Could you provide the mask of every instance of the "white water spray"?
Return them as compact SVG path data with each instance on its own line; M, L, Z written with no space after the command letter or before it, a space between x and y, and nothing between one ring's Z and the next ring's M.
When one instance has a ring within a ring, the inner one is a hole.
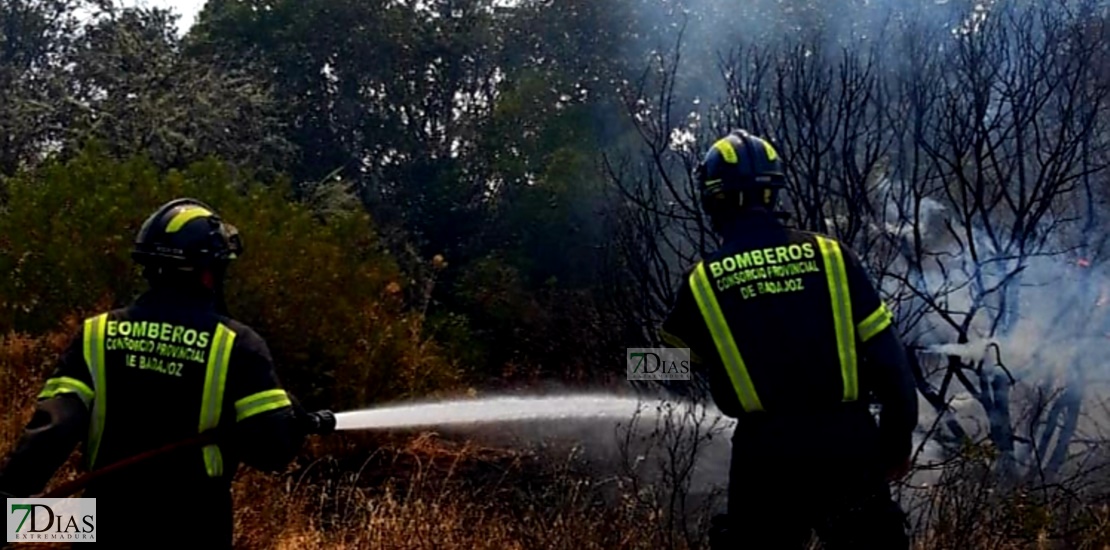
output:
M507 442L541 441L550 437L571 438L593 459L599 462L619 460L625 455L635 461L631 465L644 480L662 479L661 461L667 461L668 444L681 441L688 445L694 439L700 440L694 458L696 465L690 473L688 496L691 506L701 505L725 484L731 452L731 438L727 437L736 421L725 417L712 405L707 407L692 402L598 393L579 393L550 396L498 396L386 405L376 408L336 413L336 429L344 431L401 429L430 427L472 429L483 438L490 437ZM637 433L625 443L628 447L621 451L621 433Z
M394 405L377 408L336 413L336 430L365 430L441 426L450 426L529 421L563 421L632 420L638 412L643 416L655 416L662 413L662 405L650 405L641 398L601 394L574 394L560 396L538 397L497 397L478 399L461 399L439 402ZM694 415L679 413L677 417L688 418L707 411L693 410Z

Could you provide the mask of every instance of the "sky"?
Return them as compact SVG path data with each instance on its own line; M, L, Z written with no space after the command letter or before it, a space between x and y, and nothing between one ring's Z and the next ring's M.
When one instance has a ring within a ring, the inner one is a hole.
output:
M191 27L198 13L207 0L124 0L124 4L130 6L136 6L166 8L170 9L179 15L180 18L177 23L179 31L182 35Z
M139 6L163 8L168 8L177 13L180 17L177 23L180 34L185 34L193 24L197 15L207 1L205 0L123 0L122 3L128 6ZM501 0L498 5L507 6L511 6L516 4L518 0Z

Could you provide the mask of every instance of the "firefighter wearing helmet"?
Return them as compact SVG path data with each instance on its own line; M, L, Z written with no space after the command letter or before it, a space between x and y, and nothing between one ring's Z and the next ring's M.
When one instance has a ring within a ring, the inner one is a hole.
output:
M815 530L826 548L909 548L904 514L892 498L888 483L907 474L918 412L915 385L890 313L854 252L830 236L788 228L777 206L786 181L781 158L770 142L740 129L714 143L694 173L703 209L724 245L694 266L677 292L676 303L659 331L663 340L674 347L689 348L695 363L707 376L714 401L723 414L736 418L728 495L728 512L715 518L710 540L714 548L803 548ZM869 405L875 402L883 407L877 426Z
M192 548L231 548L233 514L230 484L240 461L264 470L282 470L304 444L304 413L279 383L266 342L249 327L230 318L223 305L223 284L228 265L243 253L239 232L207 205L194 199L177 199L164 204L144 222L134 243L133 256L151 287L127 307L89 317L63 354L38 397L35 413L18 444L0 468L0 491L13 498L37 495L78 443L82 443L84 467L89 471L208 432L217 436L211 444L164 455L90 483L83 496L95 499L104 519L97 524L97 540L122 545L172 533L172 542Z

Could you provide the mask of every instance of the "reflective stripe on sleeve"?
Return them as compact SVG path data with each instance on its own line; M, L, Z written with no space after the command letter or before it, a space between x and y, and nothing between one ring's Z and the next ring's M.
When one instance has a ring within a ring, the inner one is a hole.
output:
M663 329L659 329L657 332L661 340L666 344L674 348L687 349L689 350L691 362L699 364L703 362L699 356L685 341L673 334Z
M858 324L857 329L858 336L861 342L867 342L876 335L880 333L892 324L893 320L893 316L885 303L881 303L879 307L870 315Z
M286 391L282 389L272 389L253 394L235 402L236 418L238 422L256 415L276 409L293 405L290 400Z
M62 376L48 379L43 389L36 398L39 399L49 399L64 394L76 394L87 407L92 403L95 396L94 391L87 385L83 382L77 379Z

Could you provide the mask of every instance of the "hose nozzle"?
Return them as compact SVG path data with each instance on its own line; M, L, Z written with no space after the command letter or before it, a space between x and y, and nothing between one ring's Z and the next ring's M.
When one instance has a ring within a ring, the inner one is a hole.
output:
M322 410L313 412L307 414L307 430L309 434L326 435L335 431L336 425L336 419L334 413L328 410Z

